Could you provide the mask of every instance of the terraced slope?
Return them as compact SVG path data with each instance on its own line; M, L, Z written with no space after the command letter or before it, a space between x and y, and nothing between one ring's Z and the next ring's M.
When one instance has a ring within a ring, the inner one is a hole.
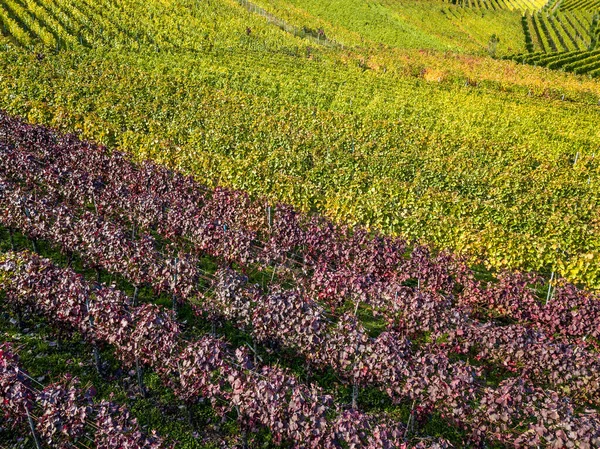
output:
M600 0L562 0L560 3L560 10L571 11L580 10L587 11L600 10Z
M598 73L596 56L593 52L596 48L600 32L599 24L600 2L593 0L552 0L545 2L523 0L495 1L473 0L456 0L449 3L471 13L504 10L518 11L522 12L520 37L524 38L525 50L511 58L521 63L530 64L596 77Z
M542 8L546 4L546 0L446 0L450 3L467 8L476 9L485 9L500 10L505 9L513 11L536 11Z
M138 0L117 1L109 0L79 0L74 2L67 0L2 0L0 4L0 32L12 42L25 47L41 46L51 50L73 49L78 47L116 49L150 49L156 52L205 52L217 47L245 47L270 51L283 50L291 52L314 44L309 41L296 38L288 33L283 33L256 14L249 11L235 1L210 1L201 9L195 0L179 0L175 2L145 2Z
M594 77L598 75L597 56L596 50L599 30L597 18L580 11L559 10L549 14L544 11L524 18L524 27L528 42L528 54L517 55L512 58L519 62L572 72L578 74L585 74Z
M600 31L598 24L600 10L597 2L580 2L576 0L552 0L537 12L525 14L522 20L528 54L512 56L515 61L586 75L593 77L598 76L597 55L594 51L597 47L598 38Z
M594 65L589 65L591 56L584 53L594 49L598 38L598 21L591 5L579 8L564 7L561 1L546 2L537 0L488 0L443 1L441 7L438 1L418 0L401 1L395 0L369 0L362 2L347 0L337 0L325 3L314 0L255 0L265 9L305 29L319 29L348 45L373 47L381 43L396 48L427 48L481 54L503 57L516 55L515 60L528 63L527 54L540 52L555 54L551 57L573 57L577 53L582 62L579 66L572 60L560 66L575 73L596 75ZM539 58L533 62L539 65L543 64L545 59Z
M280 46L281 32L275 39L274 32L278 27L290 31L290 45L294 36L306 37L307 44L316 45L328 37L342 46L371 47L382 44L398 48L431 49L484 54L507 55L525 51L520 20L521 11L535 7L535 0L524 0L523 4L499 4L469 8L456 4L425 0L411 0L403 3L393 0L368 0L364 2L342 0L326 3L309 0L270 0L213 2L205 11L198 8L196 2L188 0L158 6L153 3L144 8L144 2L134 1L125 3L108 0L97 2L86 0L75 2L63 0L7 0L0 3L0 31L18 44L28 48L37 43L56 51L78 47L136 48L151 46L157 51L204 51L219 43L214 42L232 34L226 30L238 30L241 34L234 42L222 43L226 45L236 45L244 41L249 45L256 44L256 33L262 41L268 34L278 42L269 41L272 47ZM490 52L490 40L493 35L500 39ZM142 12L133 19L127 12L128 8ZM245 8L245 13L236 14ZM242 34L248 29L250 34Z
M478 54L488 54L491 35L498 36L500 40L493 51L501 56L525 50L520 22L521 12L507 8L493 7L481 9L469 8L447 2L441 3L437 0L368 0L364 1L344 0L337 0L330 2L319 2L315 0L255 0L262 7L276 15L281 17L301 28L322 29L329 35L348 46L368 47L372 48L382 44L390 47L406 49L431 49Z
M452 42L458 43L462 51L487 54L491 53L495 55L508 54L524 50L524 45L522 31L520 24L520 11L497 7L482 9L466 8L448 3L441 8L434 3L421 1L401 2L394 0L382 0L383 4L404 20L417 26L435 36L448 39ZM494 46L493 51L490 47L490 39L495 35L499 40Z

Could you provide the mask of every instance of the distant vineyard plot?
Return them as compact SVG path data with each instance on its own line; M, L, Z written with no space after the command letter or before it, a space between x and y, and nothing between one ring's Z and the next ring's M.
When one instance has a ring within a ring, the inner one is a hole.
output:
M535 12L529 12L524 15L522 21L528 53L511 57L516 61L524 63L596 77L600 74L600 60L596 50L600 29L598 25L600 9L600 3L595 1L561 0L551 1L540 10Z
M547 3L543 0L443 0L449 3L463 7L496 10L506 9L516 11L535 11L540 9Z
M474 12L505 9L522 12L521 24L526 48L526 52L509 57L520 63L529 64L595 77L599 75L600 63L596 50L600 29L598 25L600 10L600 1L592 0L551 0L547 2L532 0L512 0L508 1L494 0L450 0L448 3Z
M600 1L596 0L564 0L560 2L560 9L565 10L583 10L587 11L594 10L600 10Z
M181 0L169 3L155 2L101 0L97 1L87 0L5 0L0 3L0 33L12 43L30 49L61 51L82 48L93 48L134 50L149 49L155 52L204 52L220 46L242 45L248 47L258 45L263 49L274 48L286 44L294 48L298 47L298 41L292 36L281 35L279 29L235 2L211 2L209 7L200 8L196 0ZM240 32L232 33L232 29Z

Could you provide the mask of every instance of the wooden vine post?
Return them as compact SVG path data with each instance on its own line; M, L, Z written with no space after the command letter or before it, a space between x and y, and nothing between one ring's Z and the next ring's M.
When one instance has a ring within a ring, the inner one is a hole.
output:
M174 313L177 313L177 300L176 289L177 280L178 272L177 274L178 265L178 261L179 263L178 257L175 257L174 262L174 267L173 284L172 305L172 309Z

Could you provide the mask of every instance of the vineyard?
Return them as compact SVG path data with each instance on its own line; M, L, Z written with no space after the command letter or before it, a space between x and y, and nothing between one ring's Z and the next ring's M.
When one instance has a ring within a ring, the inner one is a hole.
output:
M595 412L576 413L577 404L600 405L600 362L595 354L599 337L600 299L565 282L546 284L531 274L507 273L494 282L479 281L460 258L421 247L408 248L407 242L336 226L322 218L305 216L288 206L251 199L242 192L207 188L182 175L149 163L137 166L118 153L4 116L1 124L2 176L0 183L4 244L12 246L0 265L0 286L16 327L23 328L27 320L39 317L63 336L76 333L89 345L98 375L106 375L106 364L99 355L110 348L115 360L137 372L136 394L149 395L143 376L148 370L183 403L192 417L200 399L208 400L215 414L235 421L245 439L258 427L267 428L274 442L289 442L306 447L447 447L449 442L419 432L431 418L462 429L467 441L530 445L562 437L593 447L600 442L600 416ZM116 420L109 412L123 406L95 402L78 388L78 379L67 379L40 388L19 368L11 346L2 348L4 400L13 404L7 421L13 429L31 427L35 438L57 445L54 432L67 441L89 438L90 419ZM108 428L137 448L151 445L136 430L136 422ZM346 394L315 384L315 374L325 370L351 389ZM181 318L187 312L211 330L200 336ZM18 250L19 242L37 251L45 247L56 261ZM287 368L286 352L303 363L302 376ZM165 304L142 301L140 290L170 299ZM390 405L383 410L369 402L376 390ZM89 281L71 268L75 262L96 274ZM131 294L103 281L108 276L121 282ZM234 329L237 334L237 343L226 340ZM408 420L398 419L410 404ZM264 363L263 356L276 358L275 364ZM102 433L93 440L102 447ZM152 447L168 444L156 439ZM547 290L544 303L537 296Z
M600 65L600 2L580 0L204 0L75 0L0 0L0 449L125 449L310 448L315 449L600 448L600 210L599 157Z
M600 30L598 21L600 17L600 5L595 2L561 1L551 1L540 10L523 16L523 26L528 53L512 57L520 63L535 65L594 77L600 76L600 63L597 57L597 47Z

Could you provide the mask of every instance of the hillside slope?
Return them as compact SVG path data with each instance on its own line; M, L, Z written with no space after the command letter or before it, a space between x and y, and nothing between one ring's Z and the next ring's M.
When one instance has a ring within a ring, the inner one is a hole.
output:
M382 47L358 29L346 33L364 38L353 45L323 45L285 31L233 0L212 0L199 9L193 1L161 2L105 1L102 8L93 2L22 2L15 0L4 2L5 43L0 46L0 107L36 122L82 132L84 136L193 173L209 185L221 184L292 203L306 210L318 210L339 221L358 223L467 254L493 268L515 267L558 272L572 280L600 287L600 271L595 261L600 255L598 166L595 159L600 135L598 125L600 88L595 81L475 55L435 51ZM333 42L342 42L341 24L324 33Z

